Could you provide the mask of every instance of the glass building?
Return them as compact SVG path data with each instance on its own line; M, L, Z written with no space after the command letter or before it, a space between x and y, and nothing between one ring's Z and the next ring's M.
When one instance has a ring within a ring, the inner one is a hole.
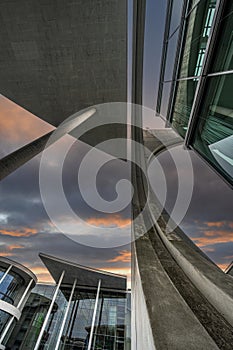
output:
M168 0L167 13L161 67L159 87L156 110L159 115L168 120L169 124L185 139L186 146L193 149L213 167L228 183L232 184L233 178L233 102L231 89L233 82L233 2L225 0L218 1L214 0Z
M10 334L16 323L21 317L23 308L32 289L35 285L37 281L36 276L29 270L23 266L7 258L1 257L0 260L0 349L3 350L5 349L5 345L8 339Z
M56 282L55 284L37 284L31 292L23 309L22 314L18 321L14 326L7 338L4 344L4 349L36 349L53 349L101 350L125 350L130 348L130 335L129 328L130 312L128 307L129 303L129 298L126 289L126 277L102 271L81 266L59 259L42 254L39 255Z

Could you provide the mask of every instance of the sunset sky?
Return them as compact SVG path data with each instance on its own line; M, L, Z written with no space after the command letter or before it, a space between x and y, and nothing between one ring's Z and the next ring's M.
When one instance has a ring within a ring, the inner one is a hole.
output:
M71 240L59 232L48 217L41 201L39 186L39 169L40 155L39 155L13 173L2 181L0 185L0 254L26 265L37 275L40 281L50 280L49 274L38 257L38 253L41 252L53 255L88 266L94 267L130 276L130 246L124 246L108 248L95 248L85 246ZM123 213L107 215L94 211L85 204L76 188L76 172L78 164L89 148L89 147L77 141L67 158L67 165L64 174L64 186L70 205L85 222L80 222L80 234L90 235L94 243L95 241L95 228L102 227L106 233L106 240L110 233L109 228L116 227L126 235L130 235L130 213L129 206ZM0 95L0 140L1 158L36 138L52 130L51 126ZM102 173L98 180L99 191L108 201L115 195L112 185L118 178L128 176L128 168L122 169L116 164L109 164Z
M63 177L64 190L70 205L80 218L77 236L80 236L80 242L74 242L56 228L46 213L41 199L39 185L39 167L41 156L39 155L0 182L0 255L11 258L29 267L38 277L39 281L51 281L49 274L37 254L41 252L69 260L80 264L126 275L130 278L130 244L116 247L102 248L95 230L99 227L104 229L103 242L111 242L111 227L117 228L124 237L130 237L130 205L117 214L106 215L96 211L85 204L77 185L77 172L80 162L90 148L78 140L72 147L66 159ZM194 188L192 200L185 217L181 223L181 227L194 242L217 264L224 270L233 259L233 233L232 210L233 196L231 188L193 152L190 150L194 172ZM38 118L4 97L0 94L0 154L1 158L39 137L54 129L54 127ZM144 72L144 105L154 109L160 70L160 58L163 36L165 5L165 0L147 2L145 41ZM115 184L122 178L130 178L129 164L119 164L118 160L108 163L98 177L98 190L102 197L109 201L115 198ZM170 212L176 198L177 182L174 165L166 151L158 157L167 174L166 178L169 194L166 204L166 209ZM189 185L190 177L190 170L185 163L181 169L184 181ZM89 237L98 248L84 245L80 243L84 236ZM63 218L61 209L57 214L58 219L66 221L68 230L70 223L68 218ZM58 153L62 143L69 142L70 136L65 136L56 147ZM132 24L132 12L129 5L129 29ZM178 157L182 158L183 150L181 145L178 151ZM56 167L50 163L51 173L56 172ZM129 58L132 47L129 39ZM128 1L132 8L132 0ZM130 69L128 79L130 82Z

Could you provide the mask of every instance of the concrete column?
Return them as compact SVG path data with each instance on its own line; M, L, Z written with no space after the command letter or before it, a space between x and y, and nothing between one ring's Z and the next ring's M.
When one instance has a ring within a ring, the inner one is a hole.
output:
M52 132L50 132L45 135L22 147L10 154L6 156L0 160L0 180L4 179L6 177L30 160L38 154L43 151L48 141L50 136L51 136Z

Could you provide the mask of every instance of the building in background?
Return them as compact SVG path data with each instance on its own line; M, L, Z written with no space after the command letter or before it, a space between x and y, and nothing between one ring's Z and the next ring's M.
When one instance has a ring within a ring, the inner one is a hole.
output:
M40 256L56 283L52 284L35 284L36 280L30 271L7 259L1 259L2 273L2 280L0 284L1 330L1 349L35 349L71 349L86 350L95 349L124 350L130 348L130 295L126 289L126 277L82 266L49 256L40 253ZM9 305L8 309L3 307L7 302ZM17 305L14 312L12 304Z
M14 327L16 323L21 317L23 308L32 289L35 285L37 281L36 276L29 270L25 267L7 258L1 257L0 260L0 349L6 349L3 345L7 340L9 335Z
M185 0L173 1L168 0L167 14L161 65L161 69L156 112L168 121L171 125L185 140L185 145L194 150L203 158L225 179L231 184L233 180L233 125L232 121L233 113L232 89L233 83L233 58L232 54L233 46L232 36L233 28L233 1L220 1L212 0L190 1Z

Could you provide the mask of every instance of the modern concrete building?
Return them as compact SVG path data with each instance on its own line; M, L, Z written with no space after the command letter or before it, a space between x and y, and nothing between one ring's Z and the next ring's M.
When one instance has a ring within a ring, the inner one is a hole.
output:
M0 285L1 329L0 335L1 339L1 349L35 349L76 349L83 350L97 349L124 350L130 348L130 321L130 312L128 308L130 296L126 289L126 276L118 275L76 264L43 254L39 254L41 258L54 280L54 284L35 284L36 278L30 271L7 259L1 259L2 271L7 270L2 276Z
M158 218L157 213L161 208L158 199L151 201L142 172L133 165L132 170L132 179L135 190L133 201L133 217L134 219L146 204L147 210L141 223L133 226L135 241L132 245L133 257L132 300L132 323L135 327L132 337L132 348L139 350L146 348L159 350L168 349L231 349L233 342L233 289L232 278L219 269L185 234L182 230L174 225L167 211L163 207ZM233 2L225 0L216 1L210 0L191 1L167 0L167 6L159 85L155 115L164 119L164 130L132 130L133 138L151 150L156 158L179 143L184 145L187 151L194 150L199 157L205 160L206 167L211 167L221 179L231 186L233 177L233 123L232 118L233 102L231 93L233 84L232 47ZM132 103L142 104L143 88L144 35L146 15L146 0L134 1L134 15ZM150 161L138 151L134 149L136 159L147 167ZM147 229L148 221L153 223L151 229ZM147 232L141 237L141 231Z
M57 127L68 117L88 107L109 102L127 102L127 0L105 0L97 1L87 0L75 1L71 0L61 1L50 0L39 2L25 0L20 2L14 1L0 3L1 20L0 25L0 42L2 49L0 68L0 93L40 118ZM6 176L30 159L43 150L51 134L49 133L20 149L0 162L0 180ZM107 139L107 134L116 137L126 137L126 125L108 125L91 130L80 138L93 146ZM83 126L85 131L87 121Z
M126 84L127 2L123 0L97 1L93 12L93 1L45 1L40 2L26 1L9 1L0 3L3 20L0 28L4 34L1 41L0 88L1 93L56 127L67 117L83 108L105 102L126 101ZM232 186L232 114L233 109L231 89L233 84L232 47L232 26L233 6L230 0L168 0L158 97L155 114L165 120L164 130L144 130L132 127L132 139L144 144L155 156L180 143L193 150L228 184ZM132 245L133 258L132 299L132 350L203 350L232 349L233 339L233 282L231 276L225 274L190 240L179 227L167 233L168 214L164 207L159 218L154 220L160 204L155 200L148 208L140 225L132 227L135 241ZM41 254L42 259L56 282L55 286L37 285L28 299L21 318L8 339L6 333L12 329L7 320L3 323L2 348L6 345L11 349L64 349L121 349L124 345L126 331L122 322L126 296L125 278L74 264ZM146 0L134 0L133 46L132 55L132 102L141 106L143 99L143 67ZM2 179L41 151L49 138L48 134L1 160ZM132 181L135 189L132 204L132 217L135 218L147 202L146 187L141 169L132 164ZM95 130L83 140L92 145L104 139L121 136L123 131L111 126L111 130L103 128L99 133ZM147 156L134 149L134 156L138 163L148 167ZM137 119L137 127L142 123L142 112L139 108L133 118ZM150 229L145 228L148 221L153 223ZM147 232L139 238L141 230Z

